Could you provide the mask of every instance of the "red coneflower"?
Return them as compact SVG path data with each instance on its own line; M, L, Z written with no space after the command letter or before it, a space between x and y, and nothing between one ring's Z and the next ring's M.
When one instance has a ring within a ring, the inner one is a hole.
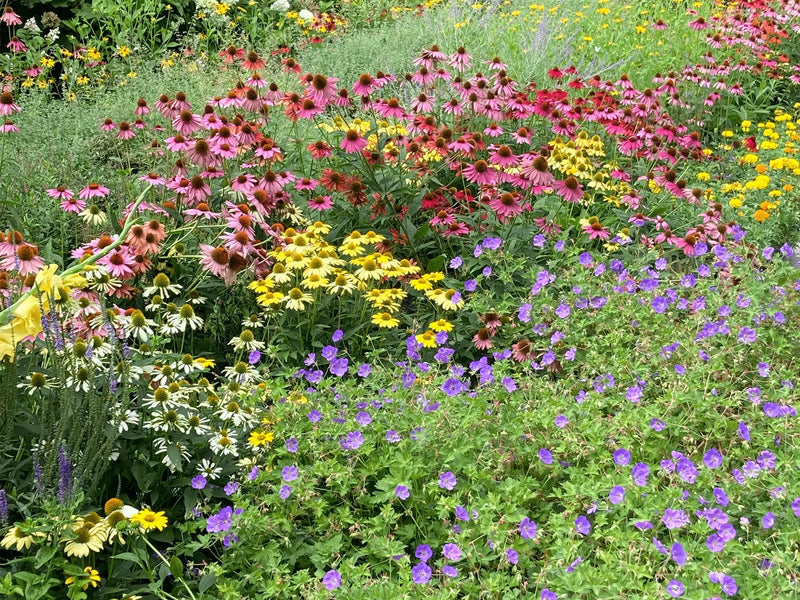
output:
M258 53L254 51L250 51L242 62L241 65L244 69L255 72L264 67L264 61L259 57Z
M332 147L326 142L322 140L317 140L315 143L309 144L306 148L314 159L323 159L331 156L332 152Z
M220 51L218 54L218 56L223 59L224 64L229 64L233 63L237 59L243 59L245 52L244 48L238 48L233 45L231 45L226 48Z

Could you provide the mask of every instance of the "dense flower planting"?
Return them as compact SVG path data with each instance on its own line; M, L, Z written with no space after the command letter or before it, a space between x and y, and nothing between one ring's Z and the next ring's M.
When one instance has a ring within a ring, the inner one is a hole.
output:
M0 498L3 550L17 559L0 583L8 597L188 597L452 597L530 595L548 600L571 597L787 597L795 591L800 498L794 428L800 280L796 266L799 105L782 92L800 84L798 57L776 53L799 34L797 4L754 2L685 13L649 24L653 32L679 26L708 48L686 65L669 65L646 82L624 73L610 80L575 65L554 65L542 81L518 81L501 56L472 56L467 47L423 49L408 74L364 73L352 82L308 71L287 52L275 73L257 51L233 45L218 54L221 64L242 74L234 88L205 101L180 91L141 98L128 114L112 114L99 124L99 143L131 168L139 195L120 197L103 181L60 180L41 191L68 224L69 258L55 265L52 249L12 228L0 233L0 366L3 370L0 423L18 453ZM777 95L769 116L730 124L719 115L743 109L747 87L765 76ZM9 88L0 97L5 136L20 135L13 119L25 106ZM503 11L499 23L521 17Z

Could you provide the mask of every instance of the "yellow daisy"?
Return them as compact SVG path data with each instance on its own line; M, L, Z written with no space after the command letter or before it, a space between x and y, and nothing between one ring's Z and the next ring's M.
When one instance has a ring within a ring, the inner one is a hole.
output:
M149 509L142 509L131 517L131 521L138 524L146 531L153 529L162 530L168 525L168 520L163 511L155 512Z

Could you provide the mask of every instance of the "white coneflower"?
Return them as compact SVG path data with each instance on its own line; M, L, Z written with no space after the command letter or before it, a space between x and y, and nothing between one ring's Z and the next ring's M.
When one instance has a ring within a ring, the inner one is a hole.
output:
M66 387L70 389L74 389L76 391L82 391L87 394L91 386L91 372L86 367L80 366L75 369L75 372L69 375L65 383Z
M230 455L231 456L238 456L237 441L228 431L223 429L220 432L213 436L209 442L209 446L212 451L215 454L222 456Z
M313 303L313 297L305 293L302 289L295 287L290 290L284 298L283 300L286 304L287 308L298 311L304 310L306 303Z
M241 385L260 381L261 377L258 371L251 365L242 361L238 361L235 365L226 367L223 370L223 375L229 379L229 380Z
M179 466L173 459L170 452L171 449L177 449L179 457L186 461L190 460L191 455L185 445L180 442L176 442L161 438L157 438L153 443L156 455L163 455L161 462L170 469L171 472L175 472Z
M106 222L107 216L96 204L92 204L79 213L78 213L87 225L98 227Z
M179 294L183 287L177 284L172 284L168 276L164 273L160 273L153 278L152 285L144 289L143 296L148 297L157 293L164 299L168 299L172 296Z
M195 290L190 290L186 295L186 302L195 305L200 305L205 303L207 299L206 297L202 296Z
M195 314L194 310L190 304L184 304L177 313L167 316L168 323L174 327L178 327L180 332L185 332L187 327L194 331L203 326L203 319Z
M199 436L207 434L210 430L208 419L197 414L192 414L188 416L186 428L188 433L191 435Z
M203 369L202 365L195 361L194 357L190 354L184 354L184 356L178 361L170 363L170 367L177 372L181 372L188 375Z
M128 361L122 361L118 362L114 370L117 379L120 384L130 385L139 382L142 378L144 372L143 368Z
M111 276L105 268L97 265L93 265L94 268L84 270L83 274L87 281L87 287L91 290L100 292L107 295L122 286L122 282Z
M218 478L222 472L222 467L217 466L216 464L204 458L200 462L197 467L197 473L202 475L208 479L211 480Z
M247 318L242 321L242 327L247 328L255 328L255 329L264 327L265 324L260 315L253 313Z
M265 347L265 343L260 341L256 340L252 331L248 329L244 329L239 336L234 337L230 340L229 344L233 345L236 351L244 351L251 352L255 350L261 350Z
M163 309L165 305L162 298L160 294L154 294L150 300L149 304L146 305L145 308L148 312L157 312Z
M51 388L55 386L56 382L48 378L45 374L38 372L31 372L29 375L27 380L18 384L17 387L25 389L28 394L32 395L36 392Z
M187 422L186 418L175 409L158 411L153 412L149 420L142 425L144 429L163 432L178 431L186 434Z
M178 398L173 397L167 389L163 387L159 387L154 390L152 394L145 397L143 403L144 408L151 410L165 410L177 408L179 404Z
M142 311L137 309L128 317L123 321L123 329L128 335L141 342L146 342L154 332L153 328L156 324L153 320L147 319Z
M118 402L110 412L111 418L108 423L113 427L115 427L120 434L128 431L130 427L135 426L139 424L139 416L136 411L129 409L122 409L121 405Z

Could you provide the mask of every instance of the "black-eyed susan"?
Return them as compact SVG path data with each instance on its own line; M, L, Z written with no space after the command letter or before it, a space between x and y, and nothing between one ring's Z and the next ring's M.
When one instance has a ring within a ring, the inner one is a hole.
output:
M131 521L140 525L140 526L144 531L148 531L152 529L163 530L168 525L168 520L163 511L155 512L149 509L142 509L131 517Z
M388 312L381 312L373 315L371 320L373 324L374 324L381 328L393 328L399 326L399 320L393 316Z

